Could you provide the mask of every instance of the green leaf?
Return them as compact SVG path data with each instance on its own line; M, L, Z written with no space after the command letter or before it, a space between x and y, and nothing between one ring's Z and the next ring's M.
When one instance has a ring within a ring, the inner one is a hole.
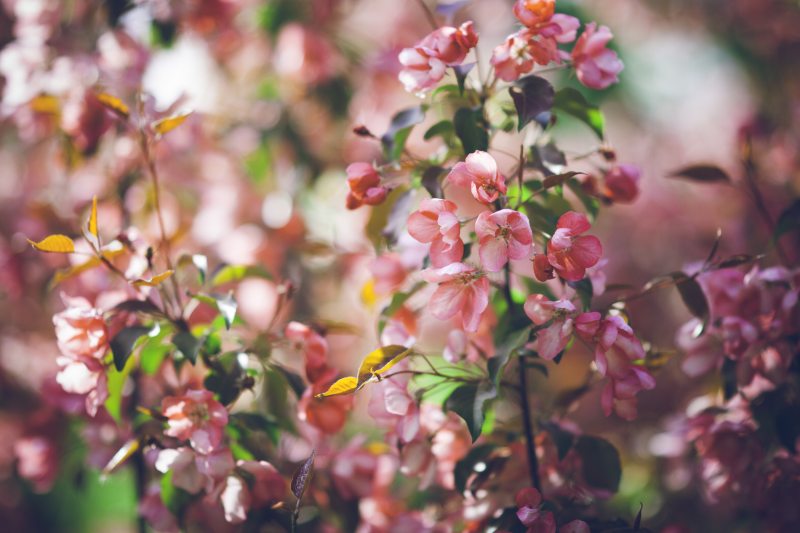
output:
M159 326L159 331L154 333L150 333L151 336L145 341L140 350L140 366L143 372L149 375L154 375L170 350L170 346L164 343L164 340L171 331L171 328L165 324Z
M464 420L470 433L473 443L480 435L483 427L485 416L485 412L488 402L497 396L497 389L491 384L487 382L482 382L479 384L468 384L462 385L454 390L445 403L445 409L456 413Z
M256 265L223 265L216 271L212 277L210 285L216 287L228 283L240 281L247 278L256 277L271 280L272 276L267 270L260 266Z
M124 328L111 339L110 344L113 356L114 365L117 371L122 371L128 360L138 339L150 332L152 328L144 326L138 325Z
M107 370L107 382L108 396L104 404L106 409L115 421L120 422L122 414L121 410L123 390L126 381L135 364L135 359L128 358L122 370L112 369Z
M600 139L604 139L604 116L598 107L590 104L580 92L573 88L564 88L555 93L554 104L554 108L569 114L576 118L591 128L592 130Z
M201 343L199 339L198 339L188 331L180 331L172 337L172 342L181 354L193 364L195 364Z
M421 123L425 117L425 106L416 106L399 112L393 116L388 129L382 136L381 139L386 157L391 161L398 160L404 151L406 141L411 131L415 125Z
M518 80L509 90L517 112L518 122L517 130L521 131L527 124L535 120L545 127L549 121L549 112L552 108L554 103L554 88L546 79L533 75L529 75Z
M773 237L776 241L785 234L800 229L800 199L797 200L782 212L778 218Z
M484 151L488 150L489 138L487 131L481 126L483 119L481 110L472 110L468 108L461 108L456 111L453 121L455 132L462 144L465 154L469 154L478 150Z
M306 387L305 383L302 377L294 372L280 365L272 364L271 366L275 371L281 375L291 388L299 400L302 397L305 391Z
M527 343L530 337L531 327L527 327L518 331L510 333L502 344L497 348L495 356L488 359L487 364L487 369L490 377L495 387L498 387L504 370L507 365L512 353Z
M215 303L217 308L224 320L226 329L229 330L235 318L237 310L237 303L232 294L232 293L225 295L214 295Z
M446 140L455 133L453 122L449 120L441 120L429 128L424 134L424 139L429 140L437 136L440 136Z
M592 436L580 435L573 446L581 458L583 476L588 485L595 488L614 492L618 490L621 477L621 463L619 453L611 443L604 439Z
M590 311L593 294L593 286L590 278L588 277L576 282L570 281L566 283L575 290L580 299L584 311Z

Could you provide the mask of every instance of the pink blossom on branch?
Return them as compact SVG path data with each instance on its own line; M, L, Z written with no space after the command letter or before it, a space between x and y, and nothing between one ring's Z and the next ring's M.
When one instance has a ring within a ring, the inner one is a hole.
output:
M407 91L417 93L423 92L431 88L443 78L447 67L461 64L470 50L478 43L478 36L473 29L473 24L470 20L457 28L449 26L442 27L434 31L413 47L403 49L399 55L399 60L403 68L399 75L400 79Z
M527 217L520 212L510 209L503 209L493 213L483 212L476 218L475 229L479 244L479 255L483 266L487 272L499 272L509 260L518 260L528 258L533 246L533 239L530 224Z
M535 325L542 326L551 321L550 325L538 331L536 335L536 350L541 357L548 360L554 359L566 346L573 332L573 317L576 313L576 308L570 301L566 300L551 301L541 294L532 294L525 300L524 311Z
M451 170L446 179L457 186L470 189L474 198L481 203L489 204L497 200L500 195L506 193L507 189L504 176L499 172L496 161L489 153L482 151L475 151L467 156L465 161L457 163Z
M107 328L101 310L93 308L88 301L82 298L71 298L64 296L63 299L68 308L52 317L59 348L64 355L73 359L84 358L102 359L109 349Z
M427 282L440 284L429 300L429 308L432 315L441 320L447 320L460 314L463 328L467 331L473 332L477 330L481 315L487 307L489 302L489 283L484 272L463 263L454 263L438 270L430 269L423 271L423 277Z
M419 209L410 215L407 223L409 234L419 242L431 244L430 253L432 267L440 268L461 260L463 254L464 246L460 236L460 224L456 214L457 205L450 200L434 199L423 200Z
M602 26L598 29L595 23L589 23L577 41L572 52L572 60L579 81L584 85L593 89L604 89L618 81L618 74L625 68L615 52L605 47L613 36L608 27Z
M561 216L558 221L556 229L548 245L547 252L548 261L558 275L568 281L578 281L584 278L587 269L597 264L603 253L601 243L597 237L580 235L592 228L586 216L581 213L570 211Z
M555 9L555 0L517 0L513 7L514 16L524 25L528 27L534 27L540 24L547 22L553 17Z
M371 164L364 162L357 162L349 165L346 170L348 186L350 190L347 196L346 204L348 209L355 209L365 204L370 205L378 205L384 201L388 193L388 189L380 185L380 176L376 170Z
M228 413L224 406L214 399L212 392L205 390L189 390L184 395L166 397L162 402L162 413L167 419L167 428L163 434L182 440L188 440L193 449L201 453L209 453L221 445L224 429L228 421Z

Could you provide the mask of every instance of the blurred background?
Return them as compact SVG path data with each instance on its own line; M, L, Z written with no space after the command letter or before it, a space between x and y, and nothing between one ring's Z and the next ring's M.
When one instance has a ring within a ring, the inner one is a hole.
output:
M53 233L78 234L93 194L100 199L100 218L109 235L137 228L128 238L157 237L152 192L143 176L134 140L122 133L89 92L97 86L131 103L139 90L150 96L147 113L193 109L195 113L160 145L157 156L165 188L162 199L169 233L179 233L175 253L204 251L212 262L261 264L300 287L294 317L346 321L359 331L330 336L336 364L348 370L375 341L376 307L362 297L374 251L364 232L370 208L346 211L344 167L352 161L380 159L379 147L351 133L357 124L381 134L395 111L419 102L397 82L397 52L429 32L424 16L416 2L336 0L154 0L93 2L86 0L1 0L0 19L0 356L0 518L5 531L126 531L135 512L130 474L122 471L103 483L84 460L100 466L122 435L112 422L85 427L70 421L53 387L57 352L51 318L61 307L60 294L96 296L114 284L100 271L78 272L64 257L36 254L25 241ZM606 248L608 282L641 285L656 276L704 261L721 228L720 255L765 253L773 261L768 232L742 184L743 139L750 139L767 210L775 217L800 193L800 10L797 0L559 0L557 10L610 26L625 66L619 86L587 96L606 113L608 137L620 160L642 168L641 193L636 202L603 211L596 230ZM692 483L691 467L658 457L653 443L675 413L717 384L686 377L671 356L658 375L658 388L641 396L638 420L632 424L602 417L597 394L586 396L572 416L587 433L604 434L621 447L624 463L622 489L608 505L609 513L632 517L643 501L646 524L655 529L681 525L669 531L735 531L730 511L708 507ZM630 304L633 327L643 339L672 355L676 330L689 318L676 291L667 288ZM484 60L514 26L509 0L474 0L457 13L457 20L474 19ZM250 279L236 293L241 315L257 331L270 326L279 296L275 283ZM539 387L556 390L580 384L589 354L574 353ZM676 169L699 163L719 166L730 174L733 184L694 183L667 177ZM581 154L597 144L580 124L565 121L555 127L568 153ZM418 134L408 142L412 151L424 155L433 149ZM565 75L557 83L578 85Z

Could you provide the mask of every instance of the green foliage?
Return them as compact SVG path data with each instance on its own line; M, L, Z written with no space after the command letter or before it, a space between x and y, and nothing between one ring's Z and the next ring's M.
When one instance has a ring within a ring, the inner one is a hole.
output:
M598 107L591 104L585 98L578 90L569 87L560 90L555 93L553 106L556 111L562 111L576 118L586 125L602 140L604 137L604 116Z
M478 150L484 151L488 150L489 140L489 136L485 128L483 116L481 108L473 109L462 107L456 111L453 119L453 123L456 134L462 145L465 155Z

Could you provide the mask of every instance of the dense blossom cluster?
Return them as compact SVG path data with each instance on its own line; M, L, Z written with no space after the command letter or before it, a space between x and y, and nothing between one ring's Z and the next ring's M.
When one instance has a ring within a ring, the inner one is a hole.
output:
M19 391L30 420L0 423L13 442L8 462L36 493L54 488L71 438L88 444L82 462L106 476L131 468L140 525L158 531L247 531L256 529L363 533L477 531L552 533L640 530L641 516L608 521L601 504L621 488L620 439L592 435L577 422L576 406L592 395L609 422L634 422L654 387L661 354L655 343L640 340L640 317L627 302L673 286L694 317L677 332L681 368L689 378L720 374L721 392L702 396L651 438L653 454L697 477L708 505L746 507L770 531L790 531L799 521L789 496L800 488L799 437L800 271L782 256L783 266L757 266L760 256L717 257L717 242L707 260L647 283L642 289L607 282L609 240L593 235L601 208L637 200L641 171L616 159L600 111L584 94L617 84L624 65L612 49L610 28L558 12L555 0L515 0L515 31L480 57L479 20L456 23L461 3L425 15L435 28L411 47L391 50L364 71L371 79L361 93L352 81L350 54L329 30L342 6L331 0L273 2L257 14L266 36L248 40L234 17L249 2L135 2L110 18L89 54L75 35L60 32L68 15L90 24L91 2L76 1L71 14L58 2L10 1L14 39L0 53L4 81L2 109L26 146L49 145L77 185L88 184L64 209L18 228L35 250L71 256L51 280L64 305L52 318L55 340L46 377L31 377L43 398ZM271 69L257 100L212 134L214 115L184 111L188 94L148 94L157 63L193 40L203 41L214 73L232 56L229 74L245 86L259 69ZM569 114L597 136L597 145L580 157L560 148L556 122ZM381 137L353 121L357 104L391 125ZM348 149L346 170L331 140L350 127L363 145ZM557 372L587 376L577 388L555 391ZM574 73L574 87L557 87L545 74L558 69ZM326 299L341 285L347 294L333 318ZM404 95L397 85L425 102L393 114ZM249 173L234 189L221 186L222 176ZM236 210L261 214L263 225L238 219ZM342 354L371 345L358 365ZM327 206L330 182L347 191ZM363 411L369 427L349 423ZM165 40L157 54L145 39ZM364 226L343 227L330 215ZM60 51L56 38L77 41ZM355 112L343 113L352 92Z

